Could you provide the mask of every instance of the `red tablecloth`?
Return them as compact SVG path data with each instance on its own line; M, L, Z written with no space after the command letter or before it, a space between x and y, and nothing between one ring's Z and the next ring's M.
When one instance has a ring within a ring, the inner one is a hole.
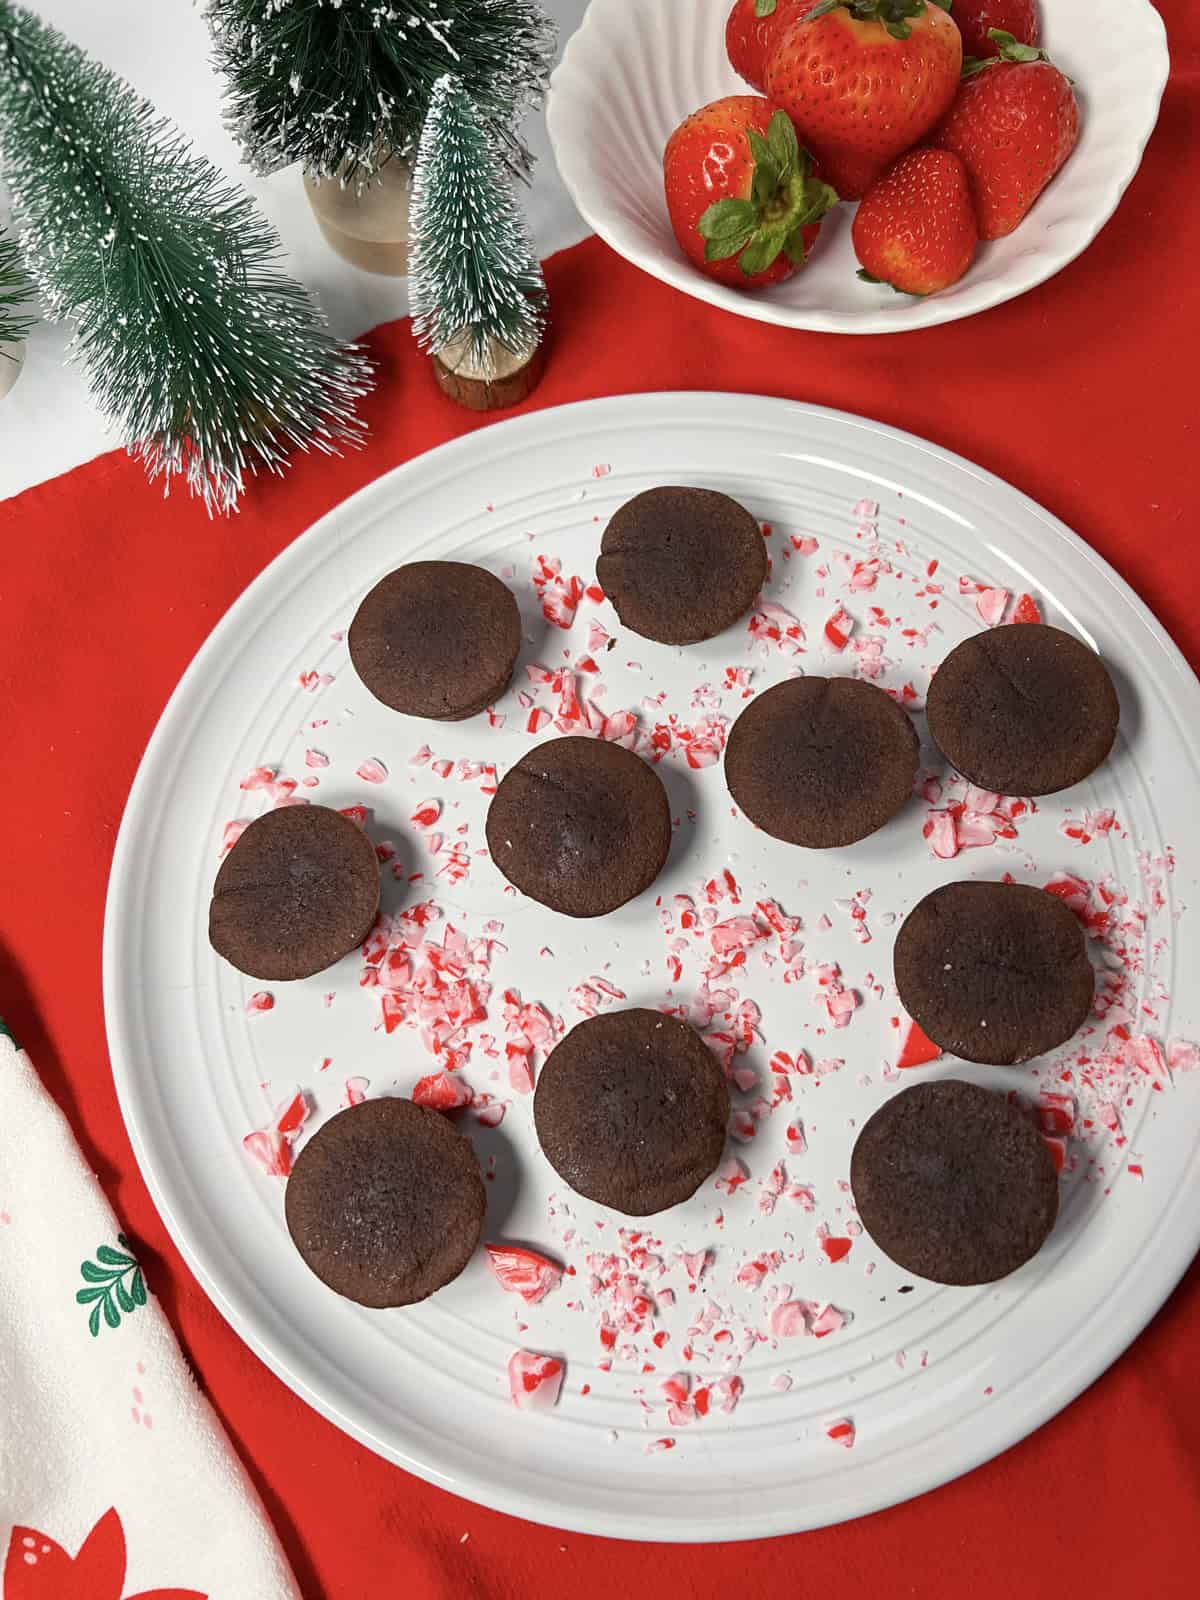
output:
M137 1171L115 1101L105 1049L100 984L102 907L114 838L139 755L179 674L227 605L290 539L355 488L426 448L482 423L441 398L403 323L371 336L382 379L367 408L373 438L365 452L342 460L304 459L282 480L257 483L236 519L213 522L180 494L164 504L134 464L115 452L0 506L0 759L4 777L0 858L0 1011L33 1054L140 1249L150 1281L263 1494L307 1597L521 1597L645 1594L816 1593L848 1597L1150 1596L1193 1600L1200 1588L1200 1270L1196 1267L1134 1348L1069 1410L1003 1457L923 1499L837 1529L747 1546L637 1546L566 1535L476 1508L384 1464L311 1411L261 1366L213 1310L174 1250ZM592 239L547 264L556 331L546 378L526 408L625 391L688 388L754 391L822 402L891 422L959 451L1025 489L1081 533L1128 578L1200 666L1200 549L1192 532L1194 368L1200 344L1197 70L1200 14L1190 0L1162 0L1176 63L1157 134L1122 208L1085 256L1042 288L976 319L905 336L861 340L782 332L708 309L651 281Z

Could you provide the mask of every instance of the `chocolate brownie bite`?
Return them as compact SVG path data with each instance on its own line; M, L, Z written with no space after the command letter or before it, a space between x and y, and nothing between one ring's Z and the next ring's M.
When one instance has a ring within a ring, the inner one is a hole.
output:
M803 677L779 684L751 699L730 730L724 759L726 782L733 798L749 820L777 839L812 849L850 845L876 831L897 814L911 796L918 765L919 742L907 713L879 687L859 679Z
M941 1080L912 1086L895 1095L871 1116L858 1135L851 1158L850 1187L863 1225L873 1242L903 1270L944 1285L972 1285L992 1282L1009 1275L1036 1254L1053 1228L1058 1210L1058 1182L1052 1157L1031 1119L1000 1095L961 1080Z
M626 1215L643 1216L662 1211L689 1198L718 1165L724 1145L730 1105L724 1073L709 1048L686 1023L653 1010L636 1008L596 1016L576 1025L554 1049L542 1069L534 1095L534 1119L541 1150L562 1179L577 1193Z
M381 580L360 603L348 633L350 659L360 679L375 698L396 711L428 720L461 720L492 706L507 689L521 644L520 614L515 598L505 584L480 566L450 561L422 561L404 565Z
M750 609L766 578L767 558L762 533L754 517L737 502L720 492L686 487L658 487L639 494L619 508L606 527L596 568L597 578L623 624L641 636L666 644L684 645L710 639L732 625Z
M1107 758L1116 737L1120 705L1111 677L1098 655L1075 637L1049 625L1029 623L995 628L968 638L951 651L934 674L926 700L930 735L947 761L974 785L1000 794L1036 796L1053 793L1083 780Z
M259 980L289 981L309 977L335 964L362 942L376 918L380 901L379 866L372 843L361 829L335 809L313 805L293 805L267 812L247 827L221 865L214 884L209 913L209 940L214 950L242 972Z
M338 1294L371 1308L397 1307L421 1301L455 1278L464 1268L478 1244L486 1202L484 1185L472 1146L441 1113L395 1096L366 1100L335 1115L303 1146L286 1186L285 1207L286 1222L296 1248L313 1273Z
M503 778L487 812L486 835L491 858L507 879L525 894L556 911L575 917L594 917L609 913L648 888L664 865L670 848L671 822L667 794L657 774L635 754L615 744L583 736L569 736L542 743L522 758Z
M919 902L903 923L894 947L894 976L902 1004L928 1036L943 1049L970 1061L1000 1065L1018 1064L1049 1051L1071 1038L1089 1015L1095 980L1081 926L1062 900L1030 885L963 881L940 886Z

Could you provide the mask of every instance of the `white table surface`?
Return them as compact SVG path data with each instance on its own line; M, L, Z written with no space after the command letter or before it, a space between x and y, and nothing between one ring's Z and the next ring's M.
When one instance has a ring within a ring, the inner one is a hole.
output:
M407 312L406 280L377 277L347 266L324 245L303 193L298 167L260 180L241 163L234 141L222 126L221 86L210 64L208 30L192 0L32 0L34 10L91 54L118 72L180 126L201 153L248 188L283 238L289 269L315 293L338 333L350 337ZM90 403L81 374L65 364L66 326L41 322L30 335L25 369L10 395L0 403L0 500L63 472L119 444ZM522 194L541 257L579 241L588 231L559 181L547 140L541 111L530 114L525 136L538 159L531 189ZM559 27L559 49L580 22L587 0L542 0ZM0 224L10 221L7 199L0 181Z

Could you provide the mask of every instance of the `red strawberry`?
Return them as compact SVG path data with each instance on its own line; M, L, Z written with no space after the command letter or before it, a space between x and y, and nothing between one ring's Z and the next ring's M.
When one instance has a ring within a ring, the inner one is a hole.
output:
M671 135L664 153L665 194L672 227L686 256L712 279L741 288L758 288L784 279L804 265L823 216L839 199L835 191L814 176L809 155L801 149L788 117L768 100L753 96L731 96L707 105L687 118Z
M887 283L906 294L928 295L953 284L965 273L975 254L977 235L967 175L963 163L946 151L924 148L904 154L867 193L859 207L852 226L852 243L866 279Z
M952 15L962 37L964 58L986 58L998 55L998 45L989 36L989 29L1000 29L1012 34L1019 42L1032 46L1038 45L1040 34L1036 0L953 0Z
M759 92L763 90L767 55L776 37L788 21L811 6L813 0L735 0L726 24L725 42L728 58L735 71Z
M957 90L963 58L958 29L935 0L821 0L807 15L787 22L767 58L766 81L768 95L788 113L813 157L843 198L858 198L897 156L919 141L945 115Z
M961 158L969 174L980 239L1005 237L1019 225L1039 195L1069 157L1079 137L1079 111L1070 81L1047 59L1045 52L1025 46L1000 30L992 30L1000 57L979 63L964 80L956 100L931 142Z

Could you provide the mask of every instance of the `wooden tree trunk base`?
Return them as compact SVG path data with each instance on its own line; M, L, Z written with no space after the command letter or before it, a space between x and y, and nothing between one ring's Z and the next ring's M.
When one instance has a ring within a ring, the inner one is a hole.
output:
M455 345L448 346L431 357L434 374L441 390L456 403L474 411L493 411L517 405L534 389L543 374L545 363L544 342L539 344L528 359L517 365L505 351L499 352L492 372L486 376L471 360L467 341L455 341Z
M376 274L396 277L408 275L409 242L403 240L390 242L363 240L341 230L318 214L316 218L321 233L334 252L349 264L361 270Z
M412 177L408 162L394 157L383 165L376 176L360 189L352 183L344 186L336 177L316 182L307 172L304 176L305 191L323 237L339 257L361 270L387 276L406 276L409 262L409 201Z

